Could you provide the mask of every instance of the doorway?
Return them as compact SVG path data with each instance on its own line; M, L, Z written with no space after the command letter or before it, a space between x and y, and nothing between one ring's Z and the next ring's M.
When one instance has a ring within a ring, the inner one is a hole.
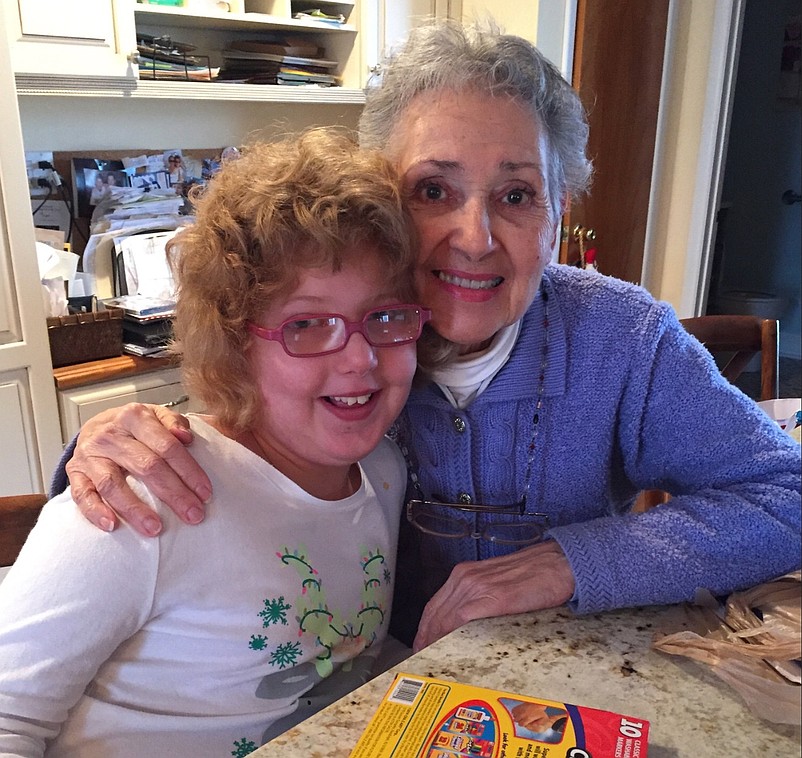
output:
M796 390L794 396L799 396L801 314L802 248L802 205L783 202L802 192L802 127L799 91L782 71L783 51L789 36L798 35L800 15L797 0L745 0L735 87L717 216L718 222L711 273L708 281L707 312L753 312L780 320L781 373L785 378L781 395Z

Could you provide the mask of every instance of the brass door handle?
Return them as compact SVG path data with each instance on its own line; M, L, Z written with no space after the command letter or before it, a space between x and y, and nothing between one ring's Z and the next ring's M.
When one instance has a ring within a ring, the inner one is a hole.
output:
M590 228L586 228L579 224L578 224L573 227L572 232L574 240L578 242L581 240L588 241L592 241L596 239L596 233L594 229Z

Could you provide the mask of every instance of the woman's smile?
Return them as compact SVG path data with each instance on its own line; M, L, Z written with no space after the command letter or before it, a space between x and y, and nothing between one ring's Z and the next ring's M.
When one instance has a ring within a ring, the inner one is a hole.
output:
M434 270L433 273L452 296L470 302L482 302L491 299L494 295L493 291L503 283L504 278L499 276L485 275L472 275L441 270Z

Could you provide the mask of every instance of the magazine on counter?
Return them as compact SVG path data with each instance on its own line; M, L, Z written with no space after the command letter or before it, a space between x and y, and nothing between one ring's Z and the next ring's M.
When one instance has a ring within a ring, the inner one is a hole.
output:
M417 675L398 674L349 758L553 758L647 758L649 722L637 717Z
M172 299L162 298L140 295L125 295L104 300L105 307L112 307L124 309L125 317L136 320L149 319L164 319L175 316L176 301Z

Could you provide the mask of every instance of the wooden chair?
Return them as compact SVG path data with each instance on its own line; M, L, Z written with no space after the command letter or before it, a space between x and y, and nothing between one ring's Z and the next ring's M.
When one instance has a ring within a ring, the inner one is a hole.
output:
M728 381L733 382L741 375L749 362L755 355L761 354L761 379L760 400L776 399L779 394L779 357L778 353L779 331L779 321L746 315L707 315L679 320L684 328L701 342L715 356L722 362L721 373ZM670 495L662 490L646 490L639 494L634 507L635 512L641 512L670 500Z
M47 496L42 494L23 495L0 497L0 567L9 566L13 564L36 521L43 506L48 500Z
M778 353L779 321L746 315L709 315L681 320L683 327L705 345L708 350L715 355L727 354L729 358L721 369L722 375L731 382L735 381L743 372L750 360L759 353L761 357L761 385L760 400L776 399L779 394L779 358Z

